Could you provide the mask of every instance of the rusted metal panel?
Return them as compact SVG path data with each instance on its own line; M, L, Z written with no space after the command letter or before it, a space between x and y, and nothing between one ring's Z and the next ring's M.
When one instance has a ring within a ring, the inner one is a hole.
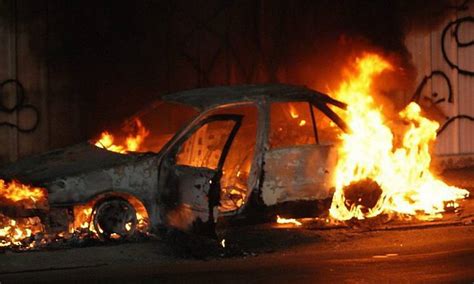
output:
M216 175L216 171L210 169L202 168L197 169L192 167L182 166L178 166L175 168L176 180L175 190L179 192L179 203L192 208L195 216L193 219L199 218L204 222L208 222L209 212L209 207L208 196L211 186L210 180Z
M215 219L210 220L210 216L217 217L213 207L217 208L217 206L211 206L209 200L209 194L213 186L212 181L218 172L207 168L199 168L187 166L165 166L166 168L163 176L166 180L160 181L161 186L158 195L159 205L164 223L177 228L188 231L191 230L197 231L197 229L202 230L205 224L209 225L215 223Z
M84 204L96 197L100 195L104 197L122 194L129 194L139 199L146 208L150 222L153 227L162 223L162 217L158 208L157 202L158 198L158 175L157 156L151 157L107 168L96 170L62 178L58 178L44 185L48 190L48 196L49 202L52 207L65 207L78 204Z
M245 205L239 208L238 212L244 211L246 207L254 205L261 203L261 189L263 180L262 175L266 149L268 148L267 142L268 140L269 114L269 103L264 99L257 101L258 112L257 123L257 129L256 142L253 160L247 186L248 186L249 192L245 201Z
M265 157L265 178L262 189L262 198L266 206L269 206L288 201L316 199L324 199L330 197L332 193L333 181L333 170L335 165L336 159L335 151L333 147L328 145L308 145L289 148L276 149L268 151Z
M120 192L130 193L149 203L151 202L157 190L157 167L155 159L145 159L145 160L130 163L77 175L63 178L59 178L47 184L49 192L49 200L50 204L65 204L84 203L99 193L119 191Z

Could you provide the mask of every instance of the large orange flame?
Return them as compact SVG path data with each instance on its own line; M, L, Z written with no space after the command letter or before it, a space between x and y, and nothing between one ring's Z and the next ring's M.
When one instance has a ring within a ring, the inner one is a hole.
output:
M0 179L0 206L18 207L22 209L32 209L45 208L47 205L47 194L46 189L29 186L16 181L8 183ZM18 218L16 219L0 214L0 247L15 246L22 245L24 240L29 238L35 234L42 232L44 229L39 218L35 217L27 218Z
M17 204L22 203L23 207L30 208L34 208L37 203L42 203L46 202L46 190L42 188L33 187L28 185L23 184L17 181L13 181L9 183L5 182L4 180L0 179L0 202L3 203Z
M455 201L468 196L468 191L451 186L436 178L430 170L431 157L430 146L436 138L436 134L439 124L422 116L420 107L415 102L410 103L404 110L399 113L399 117L407 126L403 127L400 146L394 146L395 131L390 128L387 119L372 97L373 93L372 83L375 77L385 71L390 71L394 69L387 60L376 54L367 54L355 61L355 71L347 75L347 78L333 95L337 99L348 103L348 109L342 115L348 126L349 132L341 135L342 141L338 149L339 158L335 174L335 181L336 187L330 211L331 216L336 219L345 220L353 218L362 219L376 216L382 213L392 214L396 213L413 215L423 218L434 218L441 217L447 202L451 202L451 206L459 206ZM346 195L349 187L361 181L360 190L369 190L362 181L372 180L380 192L373 205L369 207L363 202L364 194L357 195L360 199L350 203Z
M139 151L141 146L145 139L149 135L149 131L145 128L143 124L139 119L134 119L134 125L133 130L127 136L124 142L119 144L116 144L114 135L113 135L107 131L102 132L101 136L99 140L95 142L95 146L109 150L115 152L124 154L130 152Z

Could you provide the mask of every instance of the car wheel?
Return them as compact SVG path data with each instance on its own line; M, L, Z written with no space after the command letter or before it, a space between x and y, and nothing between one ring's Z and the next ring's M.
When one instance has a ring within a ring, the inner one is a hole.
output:
M137 222L136 211L134 207L126 200L119 198L110 198L98 203L95 207L93 218L94 227L99 237L104 240L114 240L125 239L133 236L136 231Z

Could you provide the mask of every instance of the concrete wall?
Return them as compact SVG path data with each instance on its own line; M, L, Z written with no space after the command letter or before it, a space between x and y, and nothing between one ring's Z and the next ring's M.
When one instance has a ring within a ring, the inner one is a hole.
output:
M431 31L420 31L409 34L406 40L406 44L412 56L413 61L418 71L417 81L420 85L426 76L426 83L422 89L421 96L414 99L426 107L431 109L435 115L442 123L443 130L439 133L435 152L446 161L454 159L454 156L462 156L471 160L474 149L474 45L463 46L463 44L473 40L474 36L474 18L469 18L474 16L474 5L468 5L464 9L453 11L452 15L440 23L438 27ZM452 166L454 161L450 161ZM458 43L456 40L457 33Z

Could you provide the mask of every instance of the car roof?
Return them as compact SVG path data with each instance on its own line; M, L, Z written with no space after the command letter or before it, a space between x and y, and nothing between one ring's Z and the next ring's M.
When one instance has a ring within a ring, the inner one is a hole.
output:
M282 84L256 84L254 85L220 86L216 87L195 89L164 95L161 99L167 102L172 102L184 104L192 106L202 111L216 106L239 102L254 101L260 98L265 97L274 100L289 100L287 99L302 100L309 99L331 104L345 109L345 104L334 99L323 93L301 86Z

